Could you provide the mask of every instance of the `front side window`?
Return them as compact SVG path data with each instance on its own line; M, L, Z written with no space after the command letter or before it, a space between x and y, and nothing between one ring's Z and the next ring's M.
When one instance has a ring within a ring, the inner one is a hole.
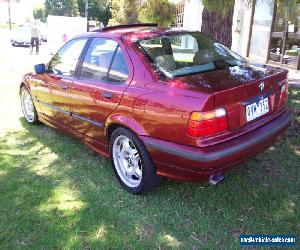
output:
M70 76L74 76L77 63L87 40L86 38L82 38L80 39L75 39L70 41L61 48L55 56L51 59L48 70L52 73L57 74L55 75Z
M91 43L83 61L80 77L86 79L98 81L117 82L121 82L126 80L128 75L128 69L124 58L120 48L117 42L113 40L104 38L94 38Z
M154 66L167 77L174 77L200 73L219 69L232 66L241 65L247 61L228 49L224 46L216 42L199 32L187 32L174 35L164 35L149 39L140 40L138 44L139 48L146 54Z

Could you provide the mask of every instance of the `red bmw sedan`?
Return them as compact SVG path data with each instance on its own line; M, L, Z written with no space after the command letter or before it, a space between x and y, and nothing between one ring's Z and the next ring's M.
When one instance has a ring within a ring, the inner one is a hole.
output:
M136 194L146 192L154 188L163 177L186 181L208 181L215 184L222 180L224 172L267 148L287 129L292 117L291 111L287 109L286 104L288 94L287 71L279 68L249 64L245 59L201 33L196 31L157 28L152 24L137 24L111 27L77 36L65 44L50 61L47 65L39 64L35 66L35 72L25 75L20 86L20 93L22 109L27 122L33 124L39 121L73 135L97 152L111 159L113 168L120 183L128 191Z

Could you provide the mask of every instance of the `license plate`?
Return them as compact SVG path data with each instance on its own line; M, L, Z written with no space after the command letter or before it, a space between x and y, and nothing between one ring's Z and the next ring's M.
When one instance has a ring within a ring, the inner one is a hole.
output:
M269 106L268 97L265 97L267 98L260 99L246 106L246 116L247 122L251 121L269 112Z

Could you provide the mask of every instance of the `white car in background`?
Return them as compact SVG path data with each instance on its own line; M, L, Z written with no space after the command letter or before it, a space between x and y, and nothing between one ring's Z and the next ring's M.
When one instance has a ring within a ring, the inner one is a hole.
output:
M12 46L25 46L29 47L31 44L31 30L30 26L21 26L14 32L12 38L11 37L11 42ZM43 43L42 42L42 38L40 35L39 40L39 44Z

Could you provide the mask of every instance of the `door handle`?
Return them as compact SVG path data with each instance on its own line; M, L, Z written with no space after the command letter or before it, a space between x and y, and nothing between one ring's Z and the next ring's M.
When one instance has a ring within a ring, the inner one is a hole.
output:
M110 99L113 97L113 93L109 92L102 92L101 96L105 98Z
M64 90L68 90L68 85L63 83L61 85L60 83L60 88Z

